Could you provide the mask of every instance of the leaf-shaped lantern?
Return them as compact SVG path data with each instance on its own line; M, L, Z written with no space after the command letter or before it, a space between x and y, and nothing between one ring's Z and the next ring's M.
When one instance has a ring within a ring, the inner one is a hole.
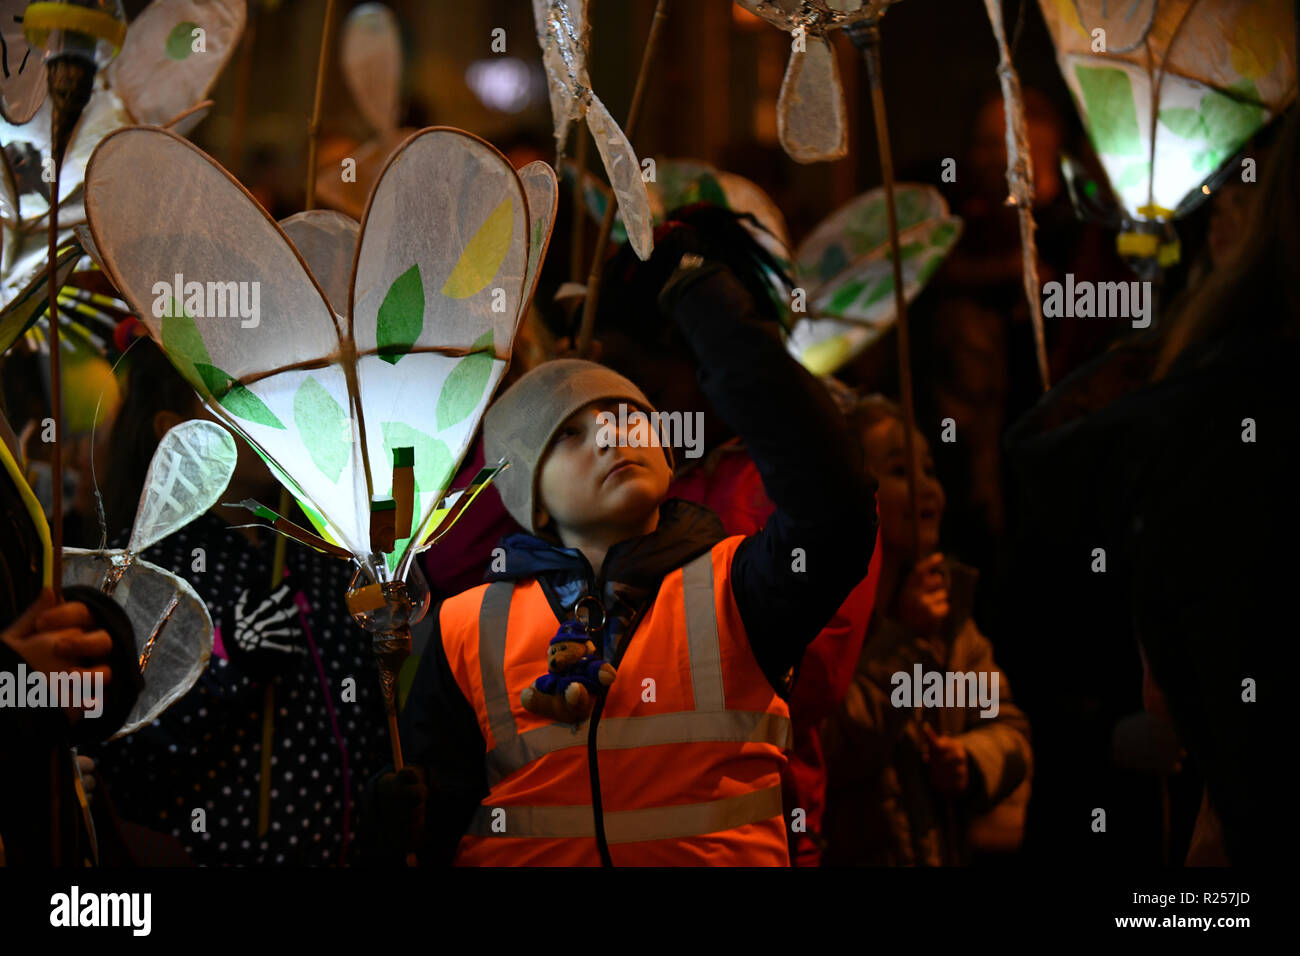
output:
M795 274L800 285L807 290L808 317L794 325L787 343L790 352L816 375L830 374L869 346L895 322L894 282L884 187L878 187L853 199L821 222L795 251ZM943 196L933 187L899 182L895 194L905 299L910 302L924 288L961 236L962 220L950 214Z
M625 222L629 241L640 260L647 260L653 251L653 223L646 186L641 177L641 167L626 135L591 87L587 66L588 33L587 0L532 0L537 36L542 52L554 122L557 153L562 155L571 126L582 119L586 120Z
M1129 224L1166 223L1194 207L1218 168L1296 95L1294 5L1288 0L1136 0L1123 4L1091 0L1039 0L1055 46L1058 65ZM1157 251L1158 235L1138 228L1121 236L1121 251L1139 257L1165 256Z
M739 5L777 27L792 34L792 48L778 102L778 137L787 154L797 162L808 163L838 160L847 154L847 121L842 88L835 54L828 37L829 31L855 23L879 19L895 0L735 0Z
M290 230L326 274L317 278L291 239L224 170L194 146L165 130L136 128L115 131L98 147L87 170L87 210L92 236L105 270L171 360L214 411L259 450L326 540L351 554L370 581L365 604L349 602L356 618L374 633L390 720L395 722L395 674L409 642L410 605L402 585L416 551L435 532L445 492L509 359L512 341L533 289L555 214L556 184L553 171L538 162L517 173L497 150L470 134L447 128L424 129L397 148L374 187L356 236L346 300L336 271L352 231L339 214L322 211L297 217ZM396 524L404 495L409 517Z

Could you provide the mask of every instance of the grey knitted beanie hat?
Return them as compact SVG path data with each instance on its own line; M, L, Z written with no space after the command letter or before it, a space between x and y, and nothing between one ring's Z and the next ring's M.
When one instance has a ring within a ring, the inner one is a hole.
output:
M495 485L508 512L521 526L535 534L537 472L542 458L559 428L569 416L596 400L620 400L633 404L649 414L656 411L641 390L629 380L606 367L592 362L574 359L558 359L541 364L523 376L495 400L484 416L485 463L492 464L504 457L511 464L495 478ZM674 460L671 451L666 445L664 451L671 469Z

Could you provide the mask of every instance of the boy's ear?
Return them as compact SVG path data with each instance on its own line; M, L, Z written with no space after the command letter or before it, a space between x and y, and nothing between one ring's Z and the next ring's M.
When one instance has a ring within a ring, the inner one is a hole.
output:
M539 529L544 529L550 522L550 516L544 506L539 503L535 508L534 523L535 527Z

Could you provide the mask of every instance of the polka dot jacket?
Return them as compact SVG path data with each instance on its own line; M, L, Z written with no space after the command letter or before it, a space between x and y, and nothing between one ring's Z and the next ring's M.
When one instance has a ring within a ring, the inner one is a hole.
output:
M352 565L288 541L287 556L309 653L288 656L273 680L274 705L269 830L258 838L259 780L262 755L264 687L223 657L219 646L192 690L151 724L124 738L103 745L93 753L121 818L175 836L199 865L327 865L343 863L358 814L362 785L391 759L376 665L366 635L349 617L343 599L353 573ZM256 594L267 594L274 550L271 533L255 546L215 515L207 514L149 549L146 559L187 579L204 600L215 624L246 587ZM197 572L195 549L203 549L203 570ZM346 678L354 678L355 691L344 694Z

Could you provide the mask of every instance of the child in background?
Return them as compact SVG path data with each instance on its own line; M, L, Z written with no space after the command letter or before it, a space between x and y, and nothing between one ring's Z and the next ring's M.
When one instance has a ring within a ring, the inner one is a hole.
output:
M824 832L828 843L825 865L940 865L969 862L972 819L1000 805L1013 812L1026 791L1032 760L1028 720L1013 704L1009 685L992 657L992 647L969 616L976 573L936 552L945 500L924 437L913 436L917 465L917 518L922 559L914 561L905 462L903 417L894 404L878 396L862 400L848 417L864 444L868 467L877 480L882 552L879 598L848 695L824 728L829 776ZM913 707L912 688L894 677L901 672L912 682L918 662L923 673L976 672L982 685L995 693L995 708L967 699L964 706ZM1003 847L1018 843L1015 834Z

